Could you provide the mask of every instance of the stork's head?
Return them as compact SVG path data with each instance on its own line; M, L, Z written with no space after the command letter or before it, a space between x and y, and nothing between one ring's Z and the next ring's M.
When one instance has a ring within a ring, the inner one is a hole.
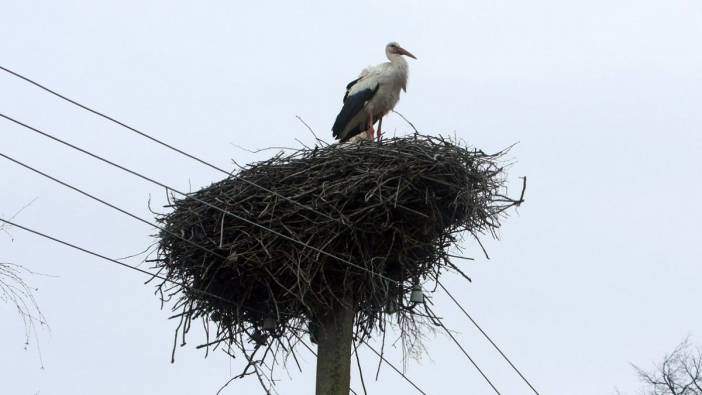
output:
M411 53L403 48L396 42L390 42L386 47L386 54L389 59L393 55L405 55L414 59L416 59L416 57Z

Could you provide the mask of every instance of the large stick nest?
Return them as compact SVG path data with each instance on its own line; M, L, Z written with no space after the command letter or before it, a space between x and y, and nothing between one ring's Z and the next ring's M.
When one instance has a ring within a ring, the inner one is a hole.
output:
M354 303L356 336L363 338L384 327L385 316L395 313L408 329L421 314L415 314L409 296L413 287L439 275L445 269L460 270L451 263L448 250L464 234L492 233L499 225L500 213L519 202L505 196L501 153L490 155L443 138L415 135L373 143L325 146L279 154L271 159L250 165L235 174L172 203L172 212L158 218L164 230L160 232L159 257L155 264L167 278L182 285L161 284L162 295L176 297L174 310L179 312L185 332L194 317L215 323L216 332L208 331L208 345L224 342L242 349L250 340L261 346L274 339L295 339L308 330L308 324L343 303Z

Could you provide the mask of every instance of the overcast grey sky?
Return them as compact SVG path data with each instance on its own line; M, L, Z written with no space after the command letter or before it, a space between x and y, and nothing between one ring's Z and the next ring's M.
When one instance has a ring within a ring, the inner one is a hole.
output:
M615 387L632 394L639 386L628 362L646 365L657 360L689 333L702 343L700 292L702 128L702 3L678 0L503 1L203 2L163 1L1 1L0 63L229 169L232 158L243 163L271 154L252 155L229 144L262 147L314 140L294 116L300 115L327 139L346 84L366 65L384 61L383 46L395 39L419 58L410 62L410 83L397 108L426 133L452 133L489 152L520 142L511 152L510 183L517 194L520 175L530 177L526 204L504 222L500 241L486 242L492 259L487 262L473 243L465 243L476 262L460 262L473 279L472 285L448 275L447 284L543 394L613 394ZM194 348L201 338L195 331L188 346L177 350L175 365L169 363L174 326L141 276L14 229L14 241L0 237L0 261L11 261L59 278L30 277L52 330L38 332L45 368L41 371L35 343L23 350L23 326L8 306L0 304L0 392L7 394L212 394L242 365L218 354L206 358ZM221 175L159 147L46 94L6 74L0 72L0 110L182 189L201 187L219 179ZM149 245L154 230L1 160L0 214L9 215L35 197L39 198L17 221L114 257L134 254ZM166 201L163 191L0 120L0 150L56 175L141 215L148 216L147 199L157 208ZM490 390L450 341L441 336L428 338L429 356L407 365L408 374L429 394L490 394ZM526 394L528 390L451 304L439 295L437 309L504 394ZM305 372L281 376L280 394L313 393L315 360L303 351ZM385 367L378 382L369 383L371 393L414 393L410 387ZM259 393L258 382L247 380L234 383L225 394ZM393 114L382 125L387 132L406 133L409 128ZM370 377L376 360L362 352Z

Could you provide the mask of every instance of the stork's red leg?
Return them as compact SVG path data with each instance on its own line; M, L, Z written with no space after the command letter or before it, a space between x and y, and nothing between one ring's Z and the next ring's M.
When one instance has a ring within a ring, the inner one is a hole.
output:
M373 126L374 122L372 114L373 113L369 113L369 119L368 136L370 141L374 141L375 131Z
M379 126L377 132L377 141L379 142L381 141L381 137L382 121L383 117L381 116L379 120Z

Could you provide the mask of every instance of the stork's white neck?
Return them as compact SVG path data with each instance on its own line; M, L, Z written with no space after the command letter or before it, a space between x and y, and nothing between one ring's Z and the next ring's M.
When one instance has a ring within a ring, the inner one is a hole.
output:
M387 56L390 61L390 65L392 70L393 79L395 79L397 86L404 91L406 91L407 82L408 78L408 63L402 55L389 53L388 52Z
M393 53L389 53L388 52L387 57L393 65L402 67L407 68L407 62L402 55Z

